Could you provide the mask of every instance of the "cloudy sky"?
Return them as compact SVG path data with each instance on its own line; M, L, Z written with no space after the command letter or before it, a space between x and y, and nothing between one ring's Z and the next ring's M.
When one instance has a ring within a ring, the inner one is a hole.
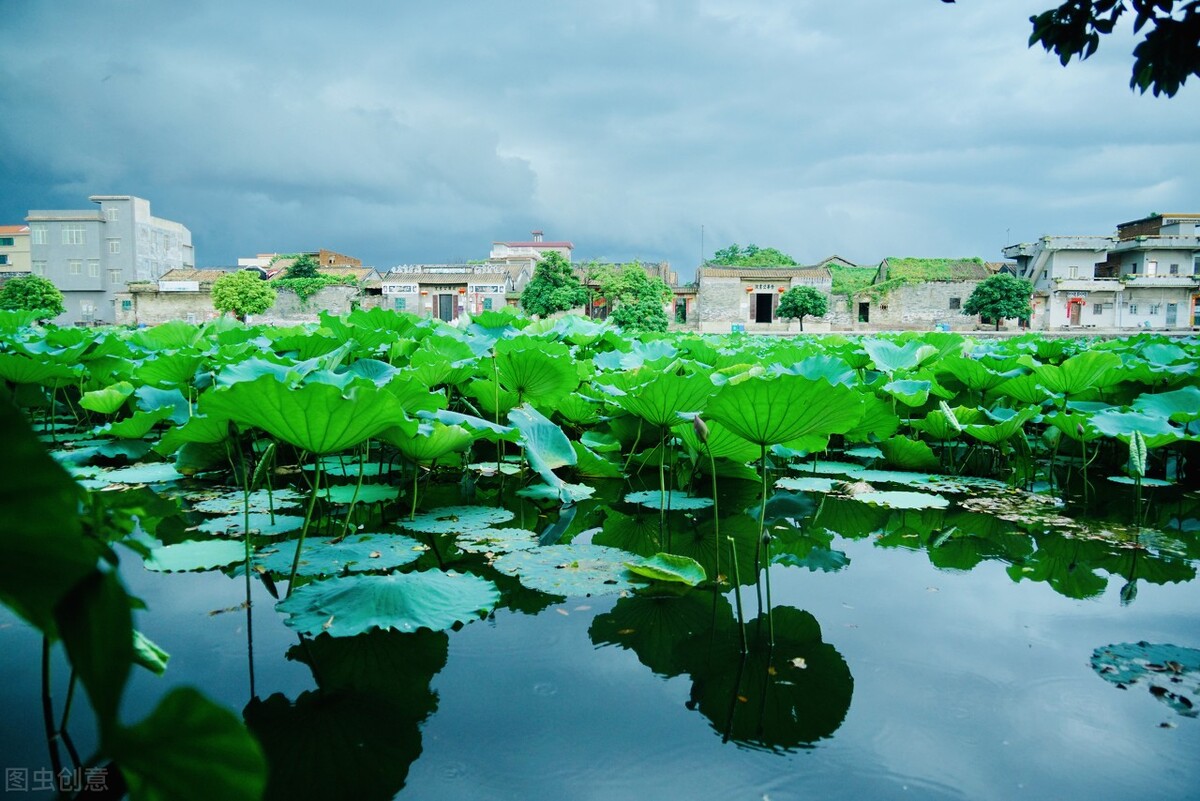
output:
M525 240L533 228L574 242L576 258L667 260L686 278L704 254L733 242L777 247L806 263L835 254L866 264L890 255L1002 257L1001 246L1047 234L1111 233L1117 224L1154 211L1200 212L1200 83L1192 81L1172 100L1133 93L1128 87L1133 41L1128 19L1091 60L1062 69L1054 57L1026 46L1030 17L1058 0L840 0L443 0L439 2L264 0L237 4L222 0L0 0L5 44L0 71L0 225L21 222L30 209L87 209L90 194L135 194L151 200L152 212L190 227L199 266L234 264L240 255L330 248L376 266L484 258L493 240Z

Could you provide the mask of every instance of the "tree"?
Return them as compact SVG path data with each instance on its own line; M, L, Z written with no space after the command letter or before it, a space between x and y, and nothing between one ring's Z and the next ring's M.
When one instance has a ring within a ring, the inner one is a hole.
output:
M635 331L640 330L662 332L667 330L669 322L662 306L674 296L670 288L659 276L650 277L638 262L634 262L615 268L603 269L598 276L601 291L613 310L609 318L623 329Z
M709 262L712 264L738 266L793 266L797 263L792 257L774 248L760 248L752 243L744 248L740 247L735 243L726 248L718 250Z
M1173 0L1065 0L1061 5L1030 18L1033 28L1028 45L1041 43L1045 50L1057 54L1064 67L1077 55L1082 61L1095 53L1099 46L1100 36L1112 33L1119 18L1128 10L1135 12L1134 33L1140 33L1149 25L1139 44L1133 50L1134 61L1130 86L1144 92L1150 88L1154 95L1173 96L1190 75L1200 75L1200 0L1177 2Z
M1030 282L1007 273L999 273L982 281L974 290L963 306L961 313L967 315L975 315L994 320L998 332L1002 318L1026 319L1032 314L1030 299L1033 291Z
M212 300L215 309L223 313L232 312L237 319L244 322L247 315L260 314L273 306L276 300L276 290L268 284L257 270L240 270L223 276L214 281L212 288Z
M587 294L578 278L574 274L570 264L560 253L550 251L537 264L532 278L521 293L520 304L527 313L543 316L581 306L587 301Z
M62 294L50 280L38 275L28 275L13 278L6 282L0 292L0 309L9 310L40 311L44 313L41 319L48 319L66 312Z
M777 316L781 318L798 318L800 325L800 330L803 331L803 318L808 315L821 317L827 312L828 304L826 296L815 289L807 286L797 286L790 289L783 294L777 309Z
M315 278L319 276L318 269L319 266L315 258L307 254L296 256L293 262L287 269L285 275L286 278Z

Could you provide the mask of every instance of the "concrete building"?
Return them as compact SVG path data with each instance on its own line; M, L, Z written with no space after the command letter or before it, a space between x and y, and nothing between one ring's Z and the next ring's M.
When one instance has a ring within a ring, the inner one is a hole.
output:
M1118 225L1116 236L1044 236L1035 242L1005 247L1004 254L1017 262L1017 275L1030 280L1034 287L1032 328L1043 330L1062 330L1094 328L1180 330L1199 324L1196 307L1200 276L1200 214L1157 214Z
M436 317L448 322L455 320L462 314L498 309L509 303L509 296L517 292L512 276L501 267L489 264L436 264L402 265L387 271L380 280L383 307L424 317Z
M574 245L568 241L545 241L542 230L533 230L531 234L531 239L526 241L493 241L487 262L493 273L505 273L510 279L515 293L520 293L533 275L537 262L550 253L559 253L567 262L571 262Z
M310 256L315 260L320 268L357 268L363 266L360 259L324 249L313 252L286 254L273 253L265 254L258 254L254 257L244 258L238 258L238 267L256 267L272 271L279 271L286 270L300 256Z
M794 323L778 320L776 312L781 294L796 286L811 286L829 298L832 288L832 275L825 261L818 265L808 266L752 267L705 264L697 269L694 317L698 322L699 330L705 333L723 333L735 330L764 333L789 331ZM806 318L806 330L820 330L822 318Z
M30 229L28 225L2 225L0 229L0 274L26 274L32 271L30 251Z
M66 311L53 321L61 325L116 322L115 304L116 296L131 281L154 281L173 268L194 268L195 262L190 230L179 223L155 217L151 214L149 201L129 195L93 195L88 198L100 208L88 210L34 210L29 213L31 271L49 278L63 293Z
M848 304L853 327L861 326L868 330L922 330L941 329L970 330L980 325L978 315L964 315L960 310L977 286L995 272L980 258L956 259L904 258L890 257L882 261L871 285L854 294Z

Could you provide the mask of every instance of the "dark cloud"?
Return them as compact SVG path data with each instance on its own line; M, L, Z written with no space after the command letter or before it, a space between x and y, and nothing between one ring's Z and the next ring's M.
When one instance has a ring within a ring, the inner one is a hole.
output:
M1198 211L1200 112L1189 84L1175 100L1142 97L1127 90L1132 39L1119 33L1090 61L1063 70L1052 57L1025 47L1029 18L1051 0L990 4L696 0L646 0L604 4L557 0L511 3L261 2L236 6L213 0L171 5L142 0L22 3L6 11L6 53L0 64L0 221L17 222L31 208L86 208L88 193L135 193L151 199L155 213L189 225L202 264L226 264L252 252L330 247L378 264L482 257L493 239L522 238L533 227L576 242L579 257L668 259L686 276L700 257L702 225L707 253L733 241L776 246L808 261L833 253L868 262L893 254L999 257L1000 245L1049 233L1101 232L1151 210Z

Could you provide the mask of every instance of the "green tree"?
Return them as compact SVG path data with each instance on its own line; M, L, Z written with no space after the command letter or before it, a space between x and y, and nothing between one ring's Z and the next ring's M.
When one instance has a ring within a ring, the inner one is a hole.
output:
M1033 291L1030 282L1007 273L999 273L982 281L975 289L962 307L961 313L967 315L975 315L994 320L998 332L1002 318L1026 319L1032 314L1030 299Z
M527 313L543 316L581 306L587 301L587 294L580 281L573 273L570 263L558 252L549 252L537 264L534 275L521 293L520 304Z
M276 301L276 290L268 284L257 270L239 270L220 277L212 285L212 299L214 308L223 313L230 312L240 321L244 322L247 315L259 314L270 308Z
M1061 5L1030 18L1033 27L1028 46L1040 43L1046 51L1057 54L1062 65L1066 66L1074 56L1087 60L1099 48L1100 36L1112 33L1120 17L1128 11L1135 12L1134 32L1143 36L1133 51L1134 61L1130 86L1142 92L1151 89L1154 95L1173 96L1190 75L1200 75L1200 0L1181 2L1170 0L1065 0Z
M42 276L29 275L13 278L6 282L0 292L0 310L44 311L43 320L61 315L65 310L62 294L52 282Z
M721 265L740 266L795 266L796 262L792 257L774 248L760 248L756 245L750 244L743 248L735 244L717 251L708 263Z
M828 311L828 302L826 296L814 288L806 286L797 286L790 289L783 294L777 309L777 316L781 318L795 318L799 320L801 332L803 330L803 318L808 315L821 317Z
M673 296L671 289L659 276L649 276L638 262L602 269L597 277L603 294L612 309L610 319L625 330L667 331L669 321L663 307Z
M315 278L319 276L318 269L319 265L315 258L307 254L296 256L294 262L286 269L285 278Z

